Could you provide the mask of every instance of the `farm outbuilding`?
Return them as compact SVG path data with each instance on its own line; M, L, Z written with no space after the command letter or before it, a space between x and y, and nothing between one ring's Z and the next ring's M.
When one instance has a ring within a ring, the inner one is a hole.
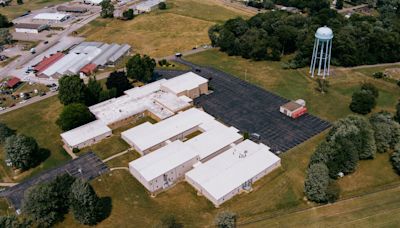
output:
M185 174L185 180L196 189L199 193L203 195L213 203L217 207L226 201L243 191L251 191L253 183L274 170L280 166L280 158L271 152L269 147L263 144L258 144L249 140L245 140L222 153L207 162L196 165L194 169Z
M307 108L305 106L305 101L300 99L299 99L295 101L291 101L281 106L280 107L280 112L294 119L295 119L303 115L307 112Z
M25 23L15 24L15 31L18 33L26 33L37 34L44 30L48 29L50 27L46 24L35 24Z
M94 144L99 142L103 139L108 137L112 135L112 130L105 124L101 120L97 120L63 133L61 135L63 141L68 148L72 150L72 149L76 148L80 149Z

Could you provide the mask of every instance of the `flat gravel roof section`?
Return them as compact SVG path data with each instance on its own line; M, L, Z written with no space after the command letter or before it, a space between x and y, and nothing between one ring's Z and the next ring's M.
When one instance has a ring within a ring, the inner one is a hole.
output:
M46 171L39 174L19 184L9 188L4 191L0 192L0 197L6 197L16 210L21 208L24 195L25 191L32 186L42 183L48 182L55 179L58 176L63 174L68 173L72 176L83 179L87 180L91 180L105 173L109 170L107 166L92 152L87 152L89 153L84 154L73 160L69 161L63 165Z
M310 138L318 134L332 125L328 122L310 114L306 114L296 119L293 119L279 112L279 107L289 102L289 100L240 79L227 73L208 67L199 66L181 59L177 59L178 62L201 70L200 75L208 79L212 78L209 83L214 92L209 95L200 97L195 100L195 104L204 108L205 111L228 125L234 126L243 132L258 133L261 137L261 142L270 147L273 152L278 151L286 151L304 142Z

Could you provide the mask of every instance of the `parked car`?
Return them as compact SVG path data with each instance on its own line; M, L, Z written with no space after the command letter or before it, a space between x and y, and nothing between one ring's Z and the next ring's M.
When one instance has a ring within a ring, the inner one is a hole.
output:
M183 56L182 55L181 53L176 53L175 56L179 58Z

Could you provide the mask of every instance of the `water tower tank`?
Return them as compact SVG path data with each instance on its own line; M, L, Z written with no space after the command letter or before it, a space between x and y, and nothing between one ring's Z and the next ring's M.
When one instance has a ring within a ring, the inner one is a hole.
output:
M317 76L321 76L325 79L326 76L329 76L330 70L331 53L332 45L332 40L334 36L332 29L326 26L317 29L315 35L315 39L312 58L311 60L310 71L311 76L314 77L315 70L317 70Z

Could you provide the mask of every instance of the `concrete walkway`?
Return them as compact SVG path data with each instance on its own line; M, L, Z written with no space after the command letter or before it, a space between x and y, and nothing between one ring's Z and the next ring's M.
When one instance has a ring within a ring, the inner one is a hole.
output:
M113 159L123 155L133 150L134 149L130 148L117 154L111 156L103 160L103 163L105 163Z
M110 171L119 170L124 170L129 171L129 168L127 167L113 167L115 168L111 168Z
M66 152L73 158L71 159L75 159L78 157L74 152L73 154L73 150L72 152L70 148L68 148L64 143L63 147Z

